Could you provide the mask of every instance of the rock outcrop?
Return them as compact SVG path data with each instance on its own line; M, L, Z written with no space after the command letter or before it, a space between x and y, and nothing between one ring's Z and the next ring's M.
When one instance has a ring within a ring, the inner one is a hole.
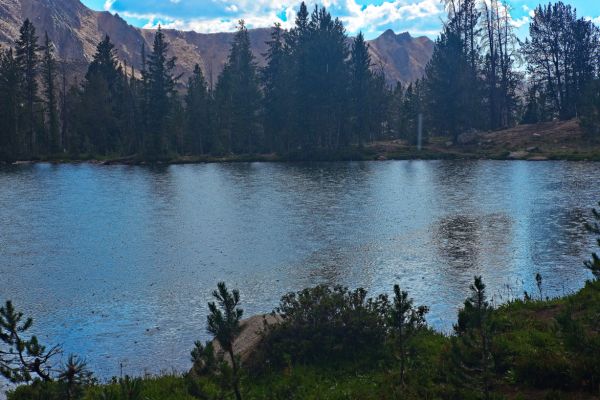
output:
M233 347L234 354L240 357L241 362L245 362L259 344L261 339L261 333L265 331L266 327L265 325L272 325L277 324L282 320L278 315L264 314L250 317L241 321L241 331L237 338L235 339ZM213 340L214 351L217 355L222 356L225 361L230 362L232 361L228 354L224 354L223 350L217 340Z

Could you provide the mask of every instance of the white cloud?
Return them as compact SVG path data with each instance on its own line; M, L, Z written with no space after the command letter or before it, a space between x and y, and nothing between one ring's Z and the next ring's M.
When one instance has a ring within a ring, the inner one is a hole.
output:
M590 16L586 16L582 18L586 19L584 20L590 21L595 24L600 24L600 16L594 18Z
M517 28L519 28L525 25L527 25L530 21L529 17L527 16L523 16L523 17L516 19L511 19L511 25Z
M171 6L153 7L151 12L136 12L136 10L148 10L146 0L129 0L126 7L120 2L116 4L114 0L106 0L104 8L125 17L143 21L147 21L144 27L156 27L159 23L166 28L172 28L210 33L235 30L238 19L244 19L249 28L272 26L276 22L280 22L284 28L290 28L294 22L299 0L203 0L203 16L196 16L189 11L198 9L196 0L170 0L162 4L171 4ZM441 18L444 14L443 7L439 0L385 0L381 3L362 6L355 0L307 0L309 11L317 4L327 7L330 12L341 19L350 33L361 31L374 35L390 28L396 31L407 30L413 33L434 36L439 32Z
M111 11L113 4L117 1L115 0L105 0L103 7L105 11Z
M429 19L435 21L437 17L443 15L443 9L439 0L423 0L415 2L409 2L405 0L397 0L384 2L378 5L370 5L363 7L357 4L355 0L346 0L346 8L348 11L348 15L340 17L350 32L355 32L362 29L368 31L377 31L411 21L419 19Z

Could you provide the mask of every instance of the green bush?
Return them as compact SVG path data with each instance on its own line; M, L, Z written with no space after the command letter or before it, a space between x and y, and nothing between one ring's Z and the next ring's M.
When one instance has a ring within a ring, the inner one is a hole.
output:
M388 332L388 317L390 306L387 296L382 295L374 299L367 297L367 293L362 287L353 291L341 286L332 287L321 285L294 293L290 293L282 297L279 307L274 311L281 317L283 322L270 328L265 336L259 351L259 365L285 366L289 362L295 363L302 362L327 363L337 360L365 360L365 355L371 360L382 352Z

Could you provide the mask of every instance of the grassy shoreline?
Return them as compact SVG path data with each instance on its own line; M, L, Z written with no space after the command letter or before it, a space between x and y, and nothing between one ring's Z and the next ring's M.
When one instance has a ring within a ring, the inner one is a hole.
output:
M592 399L600 397L600 281L588 281L581 290L566 296L542 300L541 290L537 301L528 296L524 299L513 300L491 311L490 319L493 323L494 333L490 349L494 362L490 370L490 399ZM284 364L258 368L254 365L269 360L260 349L246 364L239 381L244 399L483 399L478 382L464 377L460 374L476 374L476 370L464 366L470 354L466 343L456 335L448 335L426 328L418 330L409 343L410 362L404 379L400 380L397 354L393 346L374 344L371 351L358 353L351 357L325 358L318 362L295 362L286 356ZM232 399L231 389L220 374L191 374L148 376L143 378L122 380L115 379L103 384L93 384L82 389L79 399L91 400L102 399L126 400L148 399L159 400ZM19 387L8 395L9 400L41 399L60 400L61 387L59 382L40 383ZM129 398L122 393L133 390L136 394ZM466 353L456 353L461 347ZM463 354L458 362L456 354Z

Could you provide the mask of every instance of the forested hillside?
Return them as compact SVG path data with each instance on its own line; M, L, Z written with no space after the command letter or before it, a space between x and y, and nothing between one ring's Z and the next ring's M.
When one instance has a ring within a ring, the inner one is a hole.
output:
M374 61L362 33L350 41L340 20L332 17L323 6L308 10L305 4L300 5L293 30L285 31L275 24L266 45L266 65L260 68L252 52L248 30L241 20L223 70L212 88L199 65L185 82L177 71L178 60L169 54L169 44L163 30L156 31L151 48L143 47L139 70L118 62L115 46L108 35L99 43L84 78L71 86L64 78L49 35L40 37L31 21L24 21L14 48L3 48L0 61L0 158L8 161L22 159L72 159L129 157L138 160L168 160L181 156L279 153L293 159L312 159L383 139L399 139L415 143L419 114L423 117L424 138L443 136L456 143L461 133L509 128L518 124L578 118L590 141L600 136L600 30L589 20L578 18L575 9L561 2L537 7L525 42L517 40L509 16L500 1L482 2L469 0L447 2L448 16L422 79L407 85L390 85L382 69ZM517 57L526 61L526 68L517 68Z

